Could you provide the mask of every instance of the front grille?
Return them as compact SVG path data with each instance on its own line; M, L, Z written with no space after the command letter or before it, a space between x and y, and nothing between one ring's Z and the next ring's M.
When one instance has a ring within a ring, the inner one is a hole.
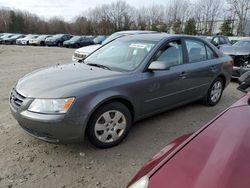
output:
M18 108L20 107L25 98L26 97L22 95L14 89L13 89L10 96L10 103L14 106L12 107Z

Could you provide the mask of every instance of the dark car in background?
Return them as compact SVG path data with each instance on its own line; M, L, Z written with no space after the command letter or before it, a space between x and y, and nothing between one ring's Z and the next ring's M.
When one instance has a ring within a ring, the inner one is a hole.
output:
M133 123L139 120L181 105L202 99L207 106L214 106L219 102L224 90L230 82L232 71L232 60L229 56L222 54L219 50L209 43L196 37L178 35L158 34L141 34L124 36L106 44L90 55L83 61L41 69L25 76L19 80L11 92L10 99L10 110L23 129L35 137L50 142L71 142L82 141L86 134L92 144L101 148L111 147L121 142L127 135Z
M85 36L73 36L71 39L63 42L63 46L66 47L77 48L93 44L93 39L91 37Z
M233 58L234 62L233 73L232 77L234 78L238 78L244 73L248 71L250 71L250 39L244 39L237 42L231 46L225 46L220 49L223 53L229 55Z
M45 40L49 37L51 37L51 35L39 35L39 36L32 38L29 39L29 44L35 46L45 46Z
M4 34L4 35L0 37L0 44L4 44L3 43L4 40L12 37L13 35L14 37L14 34L8 33L6 34Z
M193 134L183 135L172 142L163 149L144 165L141 169L133 178L127 186L129 188L159 188L161 187L180 188L239 188L248 187L250 182L249 178L250 170L250 122L250 92L247 95L220 114L199 130ZM249 74L243 75L242 84L239 88L241 91L248 92L250 91L250 71Z
M16 40L22 38L23 38L27 35L21 34L16 34L12 36L7 38L3 39L2 44L16 44Z
M102 44L102 43L107 37L104 35L100 35L96 37L95 37L93 41L95 45L96 44Z
M50 46L59 46L59 47L63 46L63 42L70 39L71 37L72 39L72 36L68 34L58 34L54 35L45 39L45 45Z

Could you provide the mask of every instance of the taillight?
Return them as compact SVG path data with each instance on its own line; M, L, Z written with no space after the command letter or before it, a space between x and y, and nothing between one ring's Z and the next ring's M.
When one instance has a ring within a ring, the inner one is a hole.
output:
M234 62L235 61L232 60L224 62L225 65L229 65L234 66Z

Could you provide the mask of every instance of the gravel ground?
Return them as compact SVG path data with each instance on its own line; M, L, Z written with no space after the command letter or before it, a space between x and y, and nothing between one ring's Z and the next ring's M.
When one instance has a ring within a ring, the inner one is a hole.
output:
M220 103L215 107L206 107L197 102L161 114L144 120L135 124L127 138L121 144L114 148L102 150L95 148L88 142L77 144L60 145L50 144L36 139L26 134L19 126L15 120L11 115L8 106L8 96L11 89L20 77L33 70L43 67L60 63L66 63L70 61L74 49L39 47L5 46L1 45L0 48L0 151L0 187L74 187L95 188L93 187L117 188L124 187L133 175L139 170L141 166L168 143L175 138L183 134L192 132L198 129L208 121L240 98L243 94L236 90L237 84L232 82L224 93Z

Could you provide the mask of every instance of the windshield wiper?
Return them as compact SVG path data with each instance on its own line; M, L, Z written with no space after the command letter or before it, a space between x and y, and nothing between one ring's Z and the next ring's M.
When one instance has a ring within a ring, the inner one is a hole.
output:
M85 65L93 66L101 68L108 70L112 70L110 68L104 65L93 63L88 63Z

